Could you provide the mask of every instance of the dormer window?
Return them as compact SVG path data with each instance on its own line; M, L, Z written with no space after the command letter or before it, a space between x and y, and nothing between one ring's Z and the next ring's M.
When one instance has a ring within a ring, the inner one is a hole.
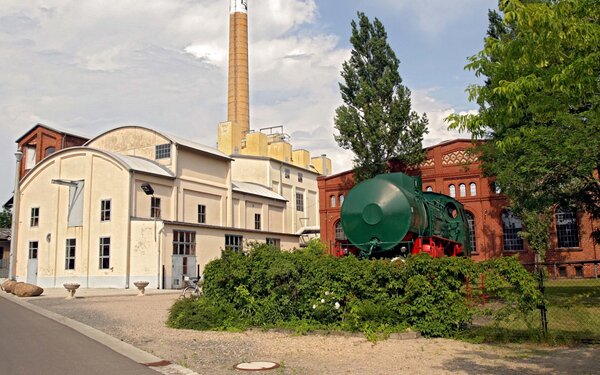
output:
M160 145L156 145L155 148L155 159L161 159L170 158L171 156L171 145L169 144L162 144Z

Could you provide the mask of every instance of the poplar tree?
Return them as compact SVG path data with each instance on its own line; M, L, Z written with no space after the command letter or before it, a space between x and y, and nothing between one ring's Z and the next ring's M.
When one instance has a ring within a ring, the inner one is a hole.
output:
M359 181L373 177L378 174L386 172L386 162L391 159L396 159L406 165L416 165L425 159L425 153L422 147L423 136L427 131L428 120L425 114L421 116L411 110L410 90L402 85L402 80L398 70L400 62L387 42L387 34L383 25L376 17L372 23L363 12L358 12L358 22L352 21L352 34L350 40L353 47L350 59L343 64L342 77L345 82L339 84L341 94L344 104L336 109L335 126L339 133L335 138L340 147L354 151L355 181Z

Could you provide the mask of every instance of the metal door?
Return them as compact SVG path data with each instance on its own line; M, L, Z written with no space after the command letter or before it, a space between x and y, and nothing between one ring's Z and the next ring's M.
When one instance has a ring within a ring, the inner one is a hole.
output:
M176 289L184 287L184 277L196 277L196 257L187 255L173 255L172 260L172 267L171 288Z
M27 283L32 284L37 284L38 262L37 255L36 253L36 258L31 258L28 260L27 275Z

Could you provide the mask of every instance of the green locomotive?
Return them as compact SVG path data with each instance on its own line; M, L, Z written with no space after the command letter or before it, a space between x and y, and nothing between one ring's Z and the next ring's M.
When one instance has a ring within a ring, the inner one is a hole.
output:
M456 200L446 195L430 192L423 192L421 179L401 173L381 174L357 185L347 194L341 210L341 224L347 238L363 257L396 257L425 252L434 257L466 255L470 255L470 235L463 205Z

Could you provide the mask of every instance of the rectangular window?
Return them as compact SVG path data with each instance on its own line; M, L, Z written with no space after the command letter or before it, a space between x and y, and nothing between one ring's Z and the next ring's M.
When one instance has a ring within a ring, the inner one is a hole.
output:
M76 239L66 239L66 245L65 250L66 248L65 263L65 269L68 270L73 270L75 269L75 265L76 243Z
M198 205L198 223L205 224L206 222L206 206L204 205Z
M99 269L109 269L110 267L110 237L101 237L99 241Z
M31 211L30 226L33 227L38 227L39 225L39 207L35 207L37 208L32 208Z
M38 241L30 241L29 244L29 259L37 259L38 257Z
M255 230L260 230L261 228L261 214L255 214L254 217Z
M151 197L151 217L154 218L160 218L161 216L161 199L156 197Z
M266 243L269 245L280 248L280 239L276 238L266 238Z
M303 173L300 173L299 171L298 176L298 182L303 182Z
M155 159L159 159L170 158L171 154L171 145L169 144L162 144L160 145L156 145L155 148Z
M234 251L237 252L241 251L243 247L242 244L243 236L235 235L225 235L225 249L229 249Z
M296 210L299 211L303 212L304 210L304 206L303 193L296 193Z
M284 177L287 179L291 178L290 177L290 170L289 168L285 168L284 171Z
M111 217L111 200L109 199L107 200L102 200L101 203L101 219L99 219L103 222L106 221L110 221Z
M36 164L37 160L37 156L36 145L27 145L25 148L25 169L28 170L33 168Z
M196 241L195 243L196 232L192 231L183 231L173 230L173 255L196 255Z

